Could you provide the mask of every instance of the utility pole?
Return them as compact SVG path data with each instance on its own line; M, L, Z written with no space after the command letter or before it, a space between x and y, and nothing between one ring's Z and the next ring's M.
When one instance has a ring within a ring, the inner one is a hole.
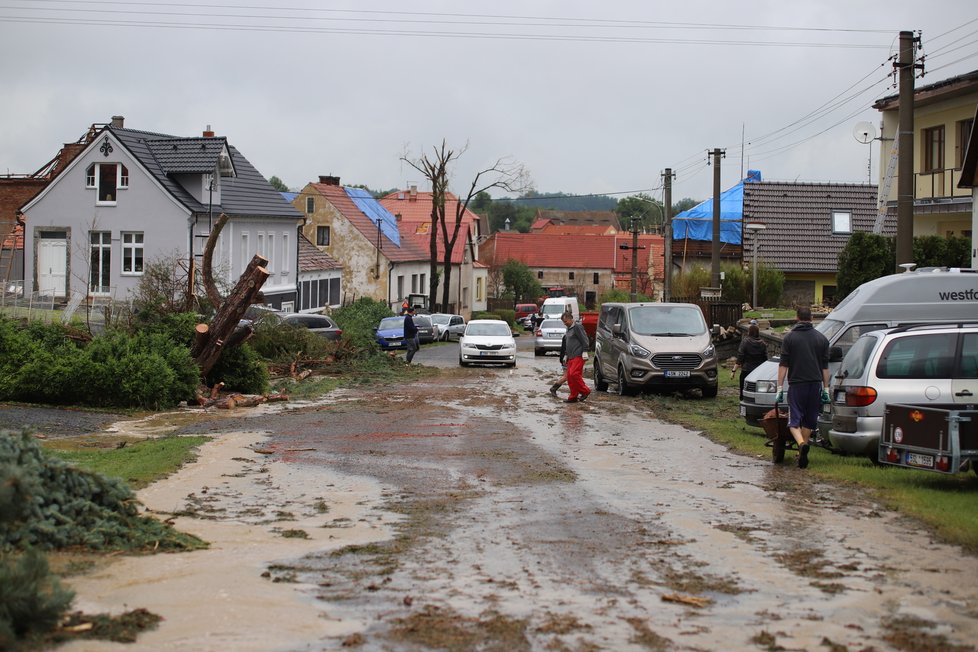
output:
M895 251L895 271L900 272L902 263L913 263L912 247L914 222L913 208L914 188L913 172L914 146L914 86L915 72L918 67L914 62L915 56L915 46L919 41L919 37L915 38L911 31L901 31L899 37L899 61L893 66L899 70L898 150L897 227Z
M664 184L664 241L665 245L664 258L664 274L663 301L667 302L671 302L672 250L672 203L671 199L672 193L672 180L675 176L672 172L671 168L666 168L663 174Z
M631 282L631 295L630 302L637 302L638 257L637 251L646 248L638 244L639 226L639 219L634 216L631 220L632 245L620 244L619 249L632 251Z
M725 155L725 150L716 148L709 153L713 158L714 173L713 194L713 216L712 250L711 259L712 264L711 271L711 287L719 289L721 284L720 279L720 216L721 170L720 161Z

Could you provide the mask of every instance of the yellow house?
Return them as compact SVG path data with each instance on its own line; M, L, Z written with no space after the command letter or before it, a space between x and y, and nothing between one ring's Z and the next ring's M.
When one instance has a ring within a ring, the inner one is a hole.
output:
M972 193L970 188L959 188L966 149L978 102L978 70L916 88L914 94L914 221L913 236L927 235L972 237ZM891 95L874 103L882 118L880 148L880 195L886 202L888 215L896 215L898 166L890 164L898 126L899 95Z

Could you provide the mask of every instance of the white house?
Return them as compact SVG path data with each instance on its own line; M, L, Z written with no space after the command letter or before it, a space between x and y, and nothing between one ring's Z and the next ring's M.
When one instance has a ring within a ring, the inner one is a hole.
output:
M78 156L58 174L46 188L20 209L25 216L24 255L25 290L66 299L70 297L124 299L138 287L147 262L176 258L199 264L210 228L223 212L231 218L220 235L214 258L214 275L232 285L257 252L268 258L269 277L262 288L267 305L291 311L298 306L299 239L302 217L232 145L209 130L199 137L180 137L124 128L124 119L117 116L97 133Z

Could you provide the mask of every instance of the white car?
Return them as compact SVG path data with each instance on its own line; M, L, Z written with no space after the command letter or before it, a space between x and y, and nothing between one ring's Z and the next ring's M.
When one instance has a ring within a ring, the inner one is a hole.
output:
M506 321L481 319L469 321L459 341L459 365L463 367L473 363L504 363L510 367L516 367L516 343L509 325Z

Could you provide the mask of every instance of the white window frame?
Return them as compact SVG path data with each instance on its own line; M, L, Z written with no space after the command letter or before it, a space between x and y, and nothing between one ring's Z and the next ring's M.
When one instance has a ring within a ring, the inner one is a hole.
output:
M111 231L96 231L89 231L89 267L88 290L90 295L97 296L107 296L111 294ZM93 277L96 273L100 282L107 273L108 285L99 284L96 289L93 285ZM92 237L98 233L100 242L93 242ZM93 261L97 249L97 262ZM99 272L95 271L96 264Z
M95 190L96 194L96 205L105 206L113 206L117 204L118 196L118 191L128 189L129 185L129 174L128 169L123 163L108 163L92 162L86 170L86 188ZM110 167L114 167L116 196L111 200L103 200L99 198L101 182L101 177L103 170Z
M832 230L833 234L852 234L852 215L851 211L837 210L832 210Z
M143 276L145 265L145 239L144 232L121 232L122 254L122 259L121 274L124 276ZM139 255L137 259L137 251Z

